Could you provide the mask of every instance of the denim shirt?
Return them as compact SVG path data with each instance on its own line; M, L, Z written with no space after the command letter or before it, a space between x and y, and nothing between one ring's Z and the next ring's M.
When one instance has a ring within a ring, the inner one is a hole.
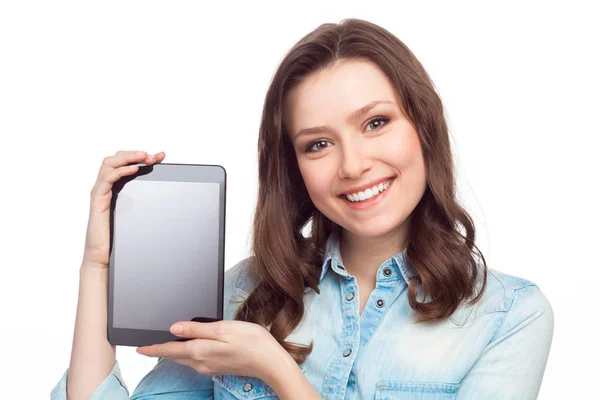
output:
M370 295L363 311L359 313L360 299L356 277L348 274L342 263L339 246L339 235L334 232L328 239L319 286L320 294L309 288L305 292L305 317L285 341L308 345L314 339L314 349L300 368L323 399L425 399L536 399L541 384L552 340L554 322L553 311L547 298L533 282L488 268L487 287L481 300L473 305L462 304L450 317L440 322L413 323L415 315L408 302L407 281L417 273L405 261L405 251L395 255L383 263L377 271L375 288ZM254 377L227 375L206 375L167 359L159 358L157 364L140 382L130 399L221 399L278 399L276 393L262 381ZM224 304L224 319L232 319L241 299L245 299L254 287L254 280L248 272L250 258L246 258L225 272ZM89 399L129 399L129 392L116 361L113 369ZM52 399L65 399L68 368L50 394Z

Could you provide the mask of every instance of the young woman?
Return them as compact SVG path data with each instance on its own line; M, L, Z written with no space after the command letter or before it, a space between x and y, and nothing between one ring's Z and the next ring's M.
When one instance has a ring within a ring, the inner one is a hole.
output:
M131 395L137 399L533 399L537 397L552 340L554 311L534 282L487 268L484 257L475 245L475 224L456 199L452 154L442 104L426 71L406 46L385 29L363 20L349 19L337 24L324 24L300 40L283 59L267 92L259 135L259 194L253 229L253 255L226 271L224 321L212 323L180 322L172 327L173 334L194 339L139 348L140 353L160 359ZM115 349L106 338L106 299L108 256L108 214L112 184L122 176L133 174L138 167L125 166L132 162L163 162L165 153L152 156L131 150L105 158L92 193L85 254L80 270L80 292L70 366L52 392L53 399L128 399L129 393L115 359Z

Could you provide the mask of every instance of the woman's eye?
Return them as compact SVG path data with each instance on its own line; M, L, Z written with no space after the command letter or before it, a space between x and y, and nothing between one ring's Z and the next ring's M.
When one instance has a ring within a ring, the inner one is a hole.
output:
M325 140L318 140L309 143L306 147L305 150L306 153L314 153L319 151L329 146L331 143ZM373 128L367 131L374 131L380 129L391 119L386 117L378 116L373 118L367 122L367 127L372 126Z
M324 146L315 150L314 149L315 146L326 144L329 144L329 142L322 140L318 140L308 144L305 150L307 152L314 152L318 151L323 148L327 147L329 146Z
M375 130L379 129L389 121L389 118L380 116L372 118L367 124L367 127L376 123L377 123L377 126L373 127L375 128L370 130Z

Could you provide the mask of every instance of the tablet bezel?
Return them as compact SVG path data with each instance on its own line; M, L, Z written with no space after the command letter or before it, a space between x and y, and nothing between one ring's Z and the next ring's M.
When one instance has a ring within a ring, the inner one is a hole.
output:
M113 327L114 277L115 260L113 251L114 243L114 212L119 192L123 189L126 183L132 180L196 182L219 183L219 234L218 265L218 295L217 318L194 318L193 321L204 322L211 322L223 320L224 272L225 220L226 190L226 172L223 166L208 164L191 164L159 163L154 165L139 164L139 169L135 174L123 177L113 184L110 211L110 243L108 307L107 329L108 341L113 345L136 346L142 346L173 341L183 341L188 340L173 335L168 329L164 331L122 328Z

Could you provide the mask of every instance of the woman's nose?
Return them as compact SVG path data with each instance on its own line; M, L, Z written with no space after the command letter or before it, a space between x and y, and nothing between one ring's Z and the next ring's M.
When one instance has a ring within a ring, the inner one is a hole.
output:
M371 161L365 150L357 141L353 143L346 143L343 145L340 165L338 171L338 175L340 179L359 179L363 172L371 168Z

